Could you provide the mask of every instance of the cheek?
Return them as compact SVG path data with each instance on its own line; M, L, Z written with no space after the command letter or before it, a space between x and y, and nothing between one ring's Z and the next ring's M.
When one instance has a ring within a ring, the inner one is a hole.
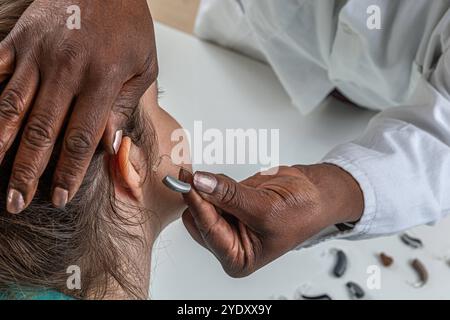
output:
M179 168L171 164L166 164L171 161L165 160L160 166L157 171L153 173L152 177L144 189L146 207L151 209L158 217L163 228L175 220L178 219L186 208L183 198L180 194L169 189L161 182L168 174L174 177L178 177L179 173Z
M183 137L182 141L171 141L172 133L176 130L181 129L181 126L168 114L163 110L159 108L156 113L154 110L151 116L155 131L157 136L159 156L164 156L156 172L153 173L153 178L146 189L147 201L152 210L157 213L163 225L166 225L176 219L179 218L186 206L181 195L168 189L161 181L168 175L178 178L180 166L173 163L171 159L172 150L176 147L181 148L187 153L189 153L189 146L186 137ZM189 171L193 171L189 159L189 154L185 157L187 163L180 164L182 167Z
M156 213L163 227L167 226L167 225L180 217L186 207L183 200L182 196L179 194L170 190L163 185L162 180L164 177L161 175L155 175L153 180L146 194L150 198L147 206L152 210L152 212Z
M163 109L159 108L159 112L153 116L156 118L153 121L156 134L158 139L159 155L164 157L164 161L162 161L161 168L158 172L162 172L166 175L171 175L177 178L180 168L181 167L191 172L192 170L190 155L190 146L187 137L178 122L166 112Z
M155 123L157 123L155 126L155 130L158 137L159 151L160 155L172 156L172 152L175 151L174 153L178 155L177 151L182 149L184 152L181 159L173 159L177 165L183 165L186 163L190 163L189 146L187 138L184 133L179 123L172 117L167 113L161 109L160 115ZM190 170L190 164L185 167Z

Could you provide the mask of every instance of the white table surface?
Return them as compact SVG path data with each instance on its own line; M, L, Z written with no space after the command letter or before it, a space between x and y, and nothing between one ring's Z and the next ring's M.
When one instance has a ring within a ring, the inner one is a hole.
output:
M437 258L450 253L450 220L448 219L433 227L421 227L412 231L412 235L419 236L426 243L423 250L411 249L402 244L397 236L360 242L332 241L310 249L292 252L245 279L233 279L227 276L213 256L193 241L180 220L174 223L162 233L155 246L152 267L151 294L153 299L266 299L282 296L292 299L299 287L308 288L307 293L313 294L326 292L336 299L348 299L345 282L352 280L366 288L367 266L379 264L376 254L383 251L396 258L394 265L389 269L381 268L381 290L367 290L369 298L376 299L439 299L450 298L450 266ZM161 25L157 25L156 29L160 68L160 85L165 91L160 103L186 128L192 132L195 120L202 120L204 128L280 129L280 162L287 165L302 163L307 164L317 162L334 146L357 137L364 129L373 113L344 105L335 101L329 101L309 115L303 116L294 108L273 72L268 66ZM249 165L208 166L199 164L195 169L226 173L236 179L241 179L253 174L259 168ZM330 274L335 260L329 249L335 247L343 249L350 258L350 266L344 277L338 280ZM410 260L417 257L425 263L430 273L429 283L421 289L412 288L409 284L418 278L409 265Z

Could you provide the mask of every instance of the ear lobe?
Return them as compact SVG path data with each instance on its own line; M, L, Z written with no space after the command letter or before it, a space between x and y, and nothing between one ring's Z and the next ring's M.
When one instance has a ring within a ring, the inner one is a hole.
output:
M126 191L130 196L130 194L139 201L142 200L142 189L141 178L138 171L135 168L132 163L131 154L131 148L133 147L133 143L129 137L124 137L116 157L117 164L116 168L116 172L114 174L115 178L115 189L118 190L118 186L116 184L121 185L121 191Z

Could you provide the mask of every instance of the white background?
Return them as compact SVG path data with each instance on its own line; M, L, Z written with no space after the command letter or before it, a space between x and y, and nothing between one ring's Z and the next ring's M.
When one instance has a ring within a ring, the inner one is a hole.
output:
M345 283L350 280L355 281L365 288L368 276L366 267L379 264L377 254L383 251L395 258L395 264L389 269L381 268L381 290L367 290L370 299L446 299L450 298L450 266L437 258L450 254L450 219L432 227L421 227L412 231L410 235L419 236L425 243L424 250L415 250L405 246L397 236L361 242L329 242L311 249L292 252L245 279L233 279L228 277L211 254L199 246L190 238L181 221L177 221L165 230L155 245L152 271L151 294L153 299L266 299L282 296L292 299L299 287L307 288L305 293L312 294L328 293L335 299L348 299ZM298 164L309 164L319 161L333 146L356 138L365 128L373 113L330 100L311 114L303 116L293 107L275 75L268 66L210 44L202 42L190 36L158 24L156 28L160 68L159 84L165 91L160 104L187 129L192 132L195 120L202 120L204 128L280 129L280 162L285 165ZM194 169L225 173L238 180L254 174L259 168L251 165L213 166L197 165ZM334 258L329 248L341 248L349 255L350 263L348 271L342 279L336 279L331 274ZM412 288L409 283L417 281L417 276L409 265L412 258L420 258L428 268L430 275L429 283L421 289Z

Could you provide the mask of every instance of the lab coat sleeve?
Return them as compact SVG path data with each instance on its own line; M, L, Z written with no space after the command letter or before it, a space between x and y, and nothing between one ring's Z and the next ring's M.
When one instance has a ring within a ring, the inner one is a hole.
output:
M336 238L345 239L363 239L393 234L420 225L434 223L450 212L450 100L449 94L450 54L441 58L437 67L430 79L423 78L419 83L408 105L383 111L371 121L364 135L356 141L339 146L333 150L323 159L323 163L330 163L339 166L351 174L359 184L364 194L365 209L362 218L351 230L343 232L336 231L314 240L310 245L328 239Z
M350 24L356 32L344 32L346 42L341 44L344 53L346 48L362 48L361 52L343 57L351 59L339 65L342 55L335 55L335 59L331 66L340 66L347 69L331 72L339 75L336 79L347 73L345 84L354 84L353 90L342 90L341 83L336 83L339 89L353 99L360 94L373 100L368 94L371 85L378 88L372 92L381 97L371 108L385 109L371 121L365 133L358 140L336 147L321 161L339 166L351 174L359 184L364 194L364 211L361 219L348 231L341 231L332 226L301 246L310 246L329 239L341 239L358 240L394 234L420 225L436 223L450 212L450 31L448 4L443 2L417 2L418 7L413 10L408 1L399 1L396 12L404 15L393 15L394 20L385 24L384 33L368 32L357 23ZM340 14L346 24L355 17L355 8L362 5L359 1L351 1L352 6L347 6L347 15ZM424 23L416 30L417 20L410 24L408 18L415 9ZM385 106L382 102L385 97L392 97L385 101ZM406 43L410 44L420 40L409 48ZM416 37L408 40L406 35ZM406 81L401 81L401 76L405 76ZM387 110L386 105L393 106Z
M197 36L202 39L214 42L220 45L245 54L255 59L265 62L266 60L254 36L245 14L244 7L241 0L201 0L194 31Z

